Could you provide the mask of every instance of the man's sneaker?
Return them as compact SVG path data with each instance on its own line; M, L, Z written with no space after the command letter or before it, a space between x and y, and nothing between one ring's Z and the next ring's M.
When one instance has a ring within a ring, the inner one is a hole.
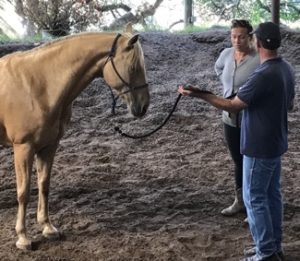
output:
M255 246L248 246L250 247L246 247L244 250L244 256L248 257L251 256L255 255L256 254L256 250Z
M278 257L282 260L280 261L283 261L285 260L284 256L283 251L281 251L277 253Z
M246 257L240 260L241 261L259 261L256 257L256 255L251 255L253 256Z
M239 261L284 261L284 257L283 252L279 252L274 254L269 257L262 259L258 259L255 254L251 256L247 257L246 257Z

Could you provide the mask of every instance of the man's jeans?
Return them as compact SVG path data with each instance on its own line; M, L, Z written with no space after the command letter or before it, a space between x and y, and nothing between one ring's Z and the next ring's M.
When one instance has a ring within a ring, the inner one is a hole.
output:
M256 256L258 261L282 250L281 248L282 236L282 221L283 213L282 198L280 189L281 183L280 179L281 167L281 157L271 158L265 159L248 157L244 155L243 162L243 197L247 212L248 221L251 233L256 246Z

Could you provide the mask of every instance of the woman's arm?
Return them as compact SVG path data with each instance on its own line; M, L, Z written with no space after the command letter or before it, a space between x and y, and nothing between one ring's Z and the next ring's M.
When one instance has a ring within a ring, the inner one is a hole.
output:
M215 71L217 76L220 77L222 75L224 67L224 56L223 58L224 54L223 56L224 50L220 55L215 63L214 68Z

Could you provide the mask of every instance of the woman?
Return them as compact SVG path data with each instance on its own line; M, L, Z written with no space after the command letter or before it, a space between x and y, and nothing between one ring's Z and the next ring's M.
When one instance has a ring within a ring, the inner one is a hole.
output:
M259 64L259 58L252 44L252 35L250 34L253 30L253 28L249 22L245 20L233 20L231 26L231 39L232 47L224 49L221 53L215 64L215 70L221 81L223 86L223 96L227 98L235 94L239 88L244 84L250 75L256 68ZM230 216L245 210L242 195L242 176L243 158L240 152L240 128L241 114L234 114L223 111L222 118L224 129L224 134L227 145L234 164L235 186L235 199L232 205L222 210L221 213L226 216Z

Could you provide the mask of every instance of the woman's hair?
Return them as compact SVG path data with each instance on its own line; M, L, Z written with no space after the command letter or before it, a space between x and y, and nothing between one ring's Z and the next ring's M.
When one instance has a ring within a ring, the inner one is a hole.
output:
M245 20L241 20L235 19L231 21L231 29L236 28L242 27L240 28L245 28L247 29L247 33L250 34L253 30L253 28L249 21Z

